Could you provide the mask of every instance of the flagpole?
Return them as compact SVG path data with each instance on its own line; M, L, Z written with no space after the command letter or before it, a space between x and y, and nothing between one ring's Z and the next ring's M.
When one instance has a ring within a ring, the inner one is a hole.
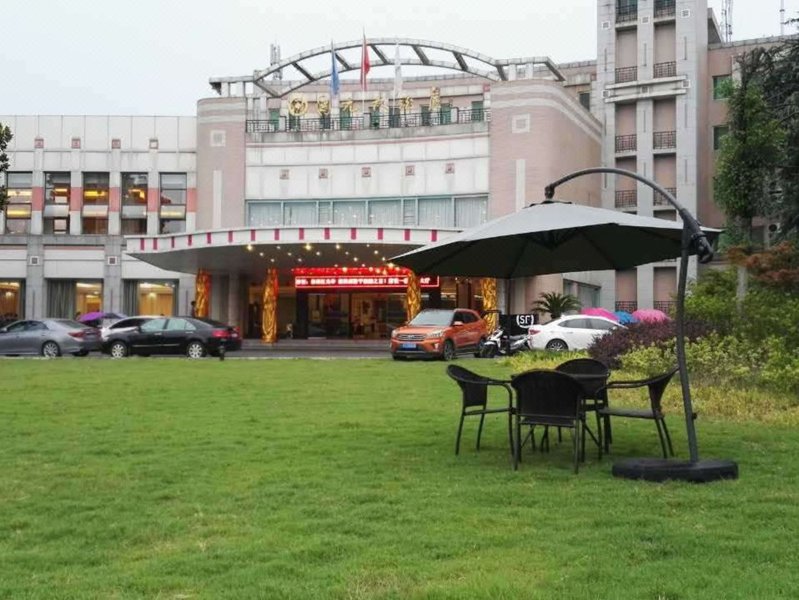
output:
M367 52L365 36L365 28L362 28L362 48L361 71L361 80L362 102L362 128L366 125L365 104L366 79L366 75L364 71L365 59L366 52Z

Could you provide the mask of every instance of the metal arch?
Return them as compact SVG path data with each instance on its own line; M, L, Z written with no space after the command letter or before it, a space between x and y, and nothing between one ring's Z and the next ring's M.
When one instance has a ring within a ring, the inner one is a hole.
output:
M379 61L376 66L393 64L379 47L400 45L411 49L418 58L400 58L400 65L438 67L467 73L493 81L504 81L508 79L507 68L515 64L540 64L550 72L555 80L563 81L564 77L553 62L547 57L538 57L497 60L488 56L465 48L438 42L405 38L378 38L366 41L368 45ZM299 64L304 60L331 53L331 46L322 46L290 57L266 69L254 72L251 81L270 96L275 98L284 96L308 84L330 77L331 68L313 74ZM340 66L339 73L360 69L360 64L354 65L346 61L338 52L344 50L361 48L363 39L333 44L332 49ZM294 67L307 80L296 82L269 81L270 76L288 67ZM450 53L452 57L451 61L441 60L432 60L425 54L424 49L432 49ZM465 61L467 57L486 67L482 69L472 67ZM216 88L227 78L211 79L211 85Z

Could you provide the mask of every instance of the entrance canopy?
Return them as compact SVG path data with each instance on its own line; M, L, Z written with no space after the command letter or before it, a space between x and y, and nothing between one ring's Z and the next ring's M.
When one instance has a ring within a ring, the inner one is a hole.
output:
M248 275L258 280L262 279L266 270L272 268L283 270L299 267L376 266L387 264L391 257L459 233L458 229L434 229L390 227L311 226L313 227L243 228L221 229L157 236L130 236L126 237L128 254L147 263L166 270L196 274L201 268L213 274L233 274Z

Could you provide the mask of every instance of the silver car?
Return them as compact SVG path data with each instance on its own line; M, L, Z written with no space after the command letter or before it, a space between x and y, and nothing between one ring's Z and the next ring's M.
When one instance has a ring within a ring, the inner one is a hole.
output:
M99 330L69 319L44 319L42 320L27 320L17 321L4 327L0 328L0 354L7 355L39 355L47 357L56 357L66 353L72 354L76 356L84 356L91 351L100 350L101 342Z
M123 318L101 328L100 330L102 341L104 341L112 334L130 331L147 322L158 317L154 316L136 316Z

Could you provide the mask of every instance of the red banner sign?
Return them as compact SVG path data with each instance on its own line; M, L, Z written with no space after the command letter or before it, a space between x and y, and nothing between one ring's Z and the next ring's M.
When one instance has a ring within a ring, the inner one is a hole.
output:
M350 289L374 288L406 290L408 282L408 275L347 275L325 276L295 276L295 289L345 288ZM439 288L439 277L421 276L419 279L421 288Z

